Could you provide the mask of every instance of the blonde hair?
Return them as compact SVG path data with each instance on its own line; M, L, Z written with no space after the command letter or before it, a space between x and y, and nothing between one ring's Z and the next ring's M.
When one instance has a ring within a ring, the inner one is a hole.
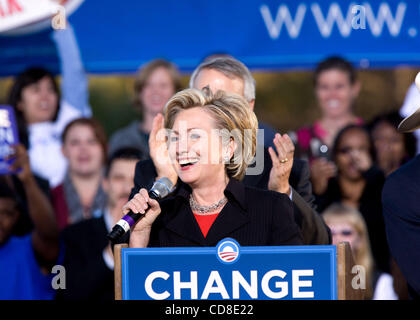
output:
M335 203L331 205L323 212L322 217L327 225L334 222L344 222L350 224L357 233L360 240L360 244L359 248L351 248L354 256L355 264L363 266L366 272L366 298L370 298L373 296L372 281L374 265L373 255L372 255L368 231L364 218L358 210L340 203Z
M176 117L181 111L197 107L201 107L212 116L215 122L216 128L221 130L224 139L233 139L237 146L236 151L233 156L226 164L226 171L228 176L235 179L240 180L244 177L246 169L254 157L256 152L256 135L258 127L258 122L255 114L249 107L248 102L240 95L225 92L220 90L213 94L210 89L207 87L202 90L192 88L181 91L174 95L167 103L164 110L164 124L166 129L172 129ZM226 134L227 130L228 136Z

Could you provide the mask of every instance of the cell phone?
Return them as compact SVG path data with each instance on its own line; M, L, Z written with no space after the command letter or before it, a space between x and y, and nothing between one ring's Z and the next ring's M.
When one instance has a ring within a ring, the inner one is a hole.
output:
M328 160L330 159L330 151L327 145L323 143L320 139L316 138L312 138L310 141L310 148L312 156L316 158L324 158Z

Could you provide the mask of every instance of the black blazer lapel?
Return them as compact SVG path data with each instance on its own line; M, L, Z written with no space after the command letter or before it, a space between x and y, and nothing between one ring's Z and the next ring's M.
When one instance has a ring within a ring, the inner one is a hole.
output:
M179 185L175 196L170 199L164 200L161 204L165 227L182 238L185 238L194 243L203 246L215 246L221 240L250 221L246 213L247 208L246 201L245 187L242 183L234 179L230 179L229 183L224 191L225 195L229 200L218 216L209 230L205 239L198 224L193 214L189 205L189 197L191 190L188 186L182 183Z
M187 206L184 199L177 198L175 202L173 207L168 209L175 214L166 217L165 225L167 229L178 235L182 238L186 238L192 242L202 246L206 246L205 239L195 218L188 204ZM162 215L166 213L162 211Z
M219 215L214 222L209 231L205 240L207 246L215 246L218 242L224 238L229 237L231 233L245 225L251 221L246 215L244 210L236 203L229 201L222 210Z

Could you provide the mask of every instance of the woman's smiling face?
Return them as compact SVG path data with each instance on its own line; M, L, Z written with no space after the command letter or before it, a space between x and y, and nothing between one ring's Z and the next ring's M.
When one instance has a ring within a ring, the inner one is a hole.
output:
M53 80L47 76L37 82L27 86L22 91L21 100L18 104L18 108L23 114L26 122L30 124L48 121L52 121L57 110L58 104L58 96L53 84Z
M349 76L346 72L336 69L330 69L332 70L327 70L319 74L315 90L316 96L320 107L323 114L329 117L339 117L346 113L351 112L351 108L355 99L357 98L360 89L358 83L352 84L350 81Z
M208 183L218 178L225 176L225 166L223 160L223 154L222 139L218 132L215 122L212 116L201 107L194 107L194 108L183 110L178 113L175 119L169 138L169 154L176 171L181 180L187 184L200 186L203 182Z

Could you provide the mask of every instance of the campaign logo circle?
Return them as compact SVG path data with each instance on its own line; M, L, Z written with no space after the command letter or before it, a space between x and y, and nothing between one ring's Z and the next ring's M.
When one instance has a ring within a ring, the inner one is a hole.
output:
M231 264L235 262L239 259L240 254L239 245L236 241L236 240L230 238L226 238L219 242L219 243L216 248L217 250L217 258L218 258L220 262L227 264Z

